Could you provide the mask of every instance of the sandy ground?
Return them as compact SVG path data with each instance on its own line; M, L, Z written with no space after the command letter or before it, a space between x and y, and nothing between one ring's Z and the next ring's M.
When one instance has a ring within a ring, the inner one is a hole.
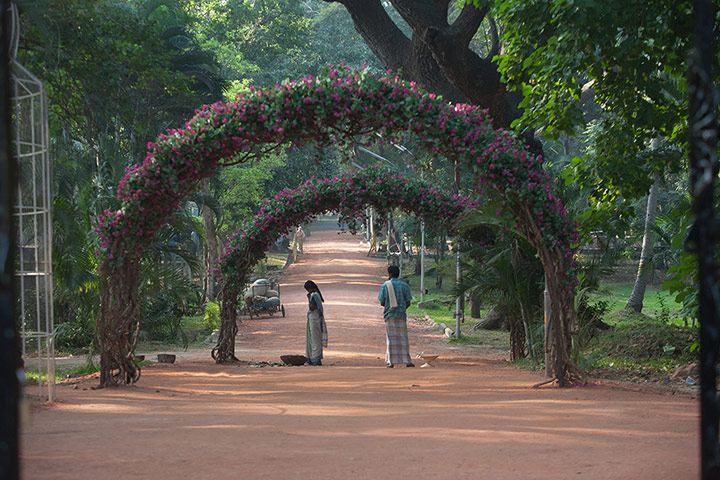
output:
M411 351L440 354L432 368L384 368L384 330L376 294L385 275L385 261L366 257L360 238L322 229L322 224L306 238L304 254L289 268L281 286L281 299L288 315L243 320L237 341L238 364L214 365L207 352L177 352L177 363L145 366L139 384L125 388L93 390L96 378L58 386L58 401L48 405L35 405L21 438L21 460L24 479L375 479L635 479L690 479L699 477L698 401L688 396L628 389L606 384L564 389L554 387L530 388L543 379L542 375L505 366L504 353L448 344L435 330L421 320L410 322ZM302 285L307 278L319 283L325 299L330 342L322 367L258 367L254 362L278 362L281 354L304 353L306 298Z

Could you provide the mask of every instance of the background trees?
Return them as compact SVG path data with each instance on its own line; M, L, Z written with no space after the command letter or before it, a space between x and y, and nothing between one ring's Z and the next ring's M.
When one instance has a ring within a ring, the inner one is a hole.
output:
M560 133L576 134L591 133L591 151L574 159L566 178L579 185L586 194L589 207L580 218L586 232L612 217L619 217L623 222L615 235L625 236L633 213L631 201L651 193L645 217L649 222L641 229L645 250L641 257L647 259L652 248L652 236L655 228L653 207L662 175L680 172L686 167L687 111L686 59L692 45L692 3L667 1L647 3L638 1L593 3L569 0L560 2L497 2L496 12L505 29L502 37L504 54L499 57L499 67L509 85L523 91L523 115L515 124L541 129L544 136L554 138ZM642 309L646 262L641 260L634 292L628 302L628 308L637 311ZM583 105L591 96L595 106L591 116Z
M218 98L223 84L212 73L216 67L210 54L200 49L184 32L181 12L152 2L99 0L91 2L80 1L32 3L20 2L23 26L19 60L44 81L49 95L52 153L55 175L54 265L56 322L59 326L58 341L76 347L87 346L92 337L99 301L95 254L97 215L116 205L115 188L126 167L142 157L147 142L170 125L180 122L200 104ZM147 285L157 285L154 291L147 290L142 297L147 304L181 284L187 289L192 285L187 277L179 274L181 267L177 262L162 269L147 269ZM158 236L154 250L169 255L180 253L187 259L185 247L192 229L182 229L179 223ZM156 264L159 256L153 256L146 261Z

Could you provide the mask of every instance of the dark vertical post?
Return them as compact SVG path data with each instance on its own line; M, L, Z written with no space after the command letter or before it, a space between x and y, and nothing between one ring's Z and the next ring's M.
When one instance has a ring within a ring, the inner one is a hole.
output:
M14 265L14 248L15 238L12 219L12 204L15 187L15 169L10 147L10 89L9 66L9 37L10 17L8 0L0 0L0 478L10 480L19 478L18 441L18 411L19 389L17 373L19 366L18 340L14 311L13 281Z
M690 146L692 209L695 219L688 238L688 246L698 256L699 318L701 329L701 463L702 479L708 480L720 478L720 456L718 432L720 415L720 407L716 389L718 352L720 345L720 292L718 288L717 265L714 258L714 244L718 237L718 224L714 214L714 183L719 171L715 147L718 133L716 119L717 100L711 70L713 59L713 24L714 14L711 0L694 0L695 49L690 59L690 116L691 142Z

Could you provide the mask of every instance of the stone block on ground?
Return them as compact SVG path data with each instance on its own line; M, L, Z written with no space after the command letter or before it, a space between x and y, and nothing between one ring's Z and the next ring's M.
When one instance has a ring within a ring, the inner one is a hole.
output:
M157 357L158 363L174 363L176 359L176 355L172 354L158 354Z

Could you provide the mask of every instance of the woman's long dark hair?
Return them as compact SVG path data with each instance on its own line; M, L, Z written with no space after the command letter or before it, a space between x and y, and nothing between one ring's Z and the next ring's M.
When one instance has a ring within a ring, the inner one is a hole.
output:
M320 296L322 302L326 302L325 301L321 292L319 288L315 282L309 280L305 282L304 287L306 290L312 292L312 291L316 291Z

